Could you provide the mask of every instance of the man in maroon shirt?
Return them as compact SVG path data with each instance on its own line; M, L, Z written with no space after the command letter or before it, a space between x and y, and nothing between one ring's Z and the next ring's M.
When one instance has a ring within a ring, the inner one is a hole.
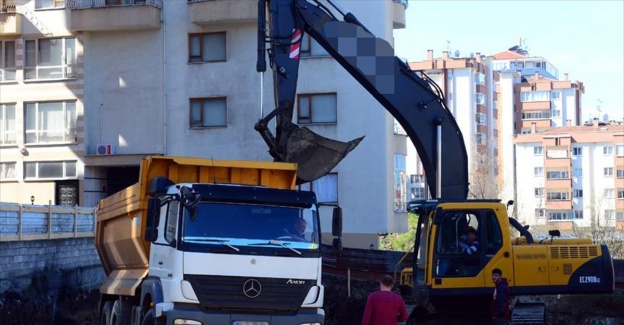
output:
M392 292L394 282L391 276L385 275L380 282L380 291L369 294L366 306L362 320L362 325L397 325L399 321L406 321L408 317L407 310L404 302L400 295Z

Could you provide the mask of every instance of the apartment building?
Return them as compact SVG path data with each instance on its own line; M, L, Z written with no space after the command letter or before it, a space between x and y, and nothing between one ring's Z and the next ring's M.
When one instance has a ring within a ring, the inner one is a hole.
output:
M560 127L540 132L536 132L518 135L514 141L517 162L523 162L516 165L517 191L516 209L520 222L532 225L546 225L564 230L571 230L574 226L585 227L596 225L624 228L624 124L620 123L610 124L595 120L587 125Z
M264 116L274 108L272 78L268 72L260 95L260 79L255 70L257 1L70 0L66 1L44 0L13 2L6 0L0 18L0 41L2 48L0 95L1 154L0 201L41 204L95 205L98 200L136 182L140 160L147 155L191 156L218 159L270 160L267 147L252 126L260 117L260 98ZM407 231L405 208L405 164L406 148L404 136L395 134L392 117L315 42L305 37L301 49L301 63L295 122L329 138L345 141L364 135L366 139L330 174L300 188L314 190L322 203L341 205L344 212L345 246L366 247L377 244L377 233ZM345 2L346 9L352 12L376 35L392 42L393 29L405 27L405 1L377 0ZM323 207L323 230L331 230L330 207Z
M79 192L84 188L83 177L85 166L82 160L85 154L85 109L83 102L85 85L84 64L84 36L71 30L67 24L55 23L68 21L68 11L55 9L60 2L42 0L25 2L2 1L0 19L0 201L42 204L54 203L72 205L80 203Z
M440 86L445 97L447 106L454 116L462 132L468 155L470 178L476 177L477 173L491 173L492 177L496 178L500 162L498 158L499 138L498 133L498 120L499 112L497 100L496 85L498 81L498 74L489 69L489 62L479 53L472 57L451 57L447 51L443 52L441 57L435 58L433 51L429 50L425 61L410 62L410 69L417 71L422 71ZM408 150L409 154L410 192L412 199L420 199L428 197L425 187L425 181L415 148L410 141ZM487 166L487 171L481 167Z

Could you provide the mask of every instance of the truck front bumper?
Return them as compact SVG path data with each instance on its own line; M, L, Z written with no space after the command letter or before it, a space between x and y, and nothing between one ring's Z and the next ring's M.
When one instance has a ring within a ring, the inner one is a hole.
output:
M164 312L166 319L166 325L174 325L176 319L185 320L192 320L201 322L202 325L233 325L240 324L287 325L312 324L310 325L324 324L324 311L321 309L300 309L298 313L294 315L277 315L253 314L217 313L205 312L194 306L183 306L175 305L173 309Z

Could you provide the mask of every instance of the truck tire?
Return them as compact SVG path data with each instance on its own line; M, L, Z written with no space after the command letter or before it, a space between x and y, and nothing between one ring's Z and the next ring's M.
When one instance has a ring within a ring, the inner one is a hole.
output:
M155 310L154 308L150 308L145 315L141 323L141 325L164 325L165 323L163 319L162 318L158 319L155 316Z
M112 301L106 301L103 305L100 315L100 325L110 325L112 313L113 303Z
M110 325L130 325L131 321L131 307L128 302L124 302L120 299L116 299L113 305L111 314Z

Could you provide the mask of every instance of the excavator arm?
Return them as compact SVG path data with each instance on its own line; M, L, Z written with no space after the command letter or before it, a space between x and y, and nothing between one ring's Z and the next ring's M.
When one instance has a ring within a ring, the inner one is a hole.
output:
M411 70L408 65L395 56L392 46L384 40L376 37L350 13L345 13L330 0L330 4L343 16L343 20L337 19L331 11L318 0L259 0L259 44L266 38L263 34L265 19L264 12L268 7L270 28L269 36L270 48L268 52L273 71L277 108L256 124L256 128L269 146L271 153L276 160L300 163L300 174L307 175L302 181L310 181L322 176L328 172L360 142L362 138L346 143L324 138L305 128L301 128L292 123L293 109L295 99L301 40L305 31L316 41L395 117L406 132L418 151L431 193L440 193L439 198L450 199L466 199L468 191L468 166L466 149L461 132L452 114L446 107L442 93L438 86L425 76L421 77ZM272 135L266 126L273 117L277 117L276 138ZM258 69L261 72L264 49L259 45Z

